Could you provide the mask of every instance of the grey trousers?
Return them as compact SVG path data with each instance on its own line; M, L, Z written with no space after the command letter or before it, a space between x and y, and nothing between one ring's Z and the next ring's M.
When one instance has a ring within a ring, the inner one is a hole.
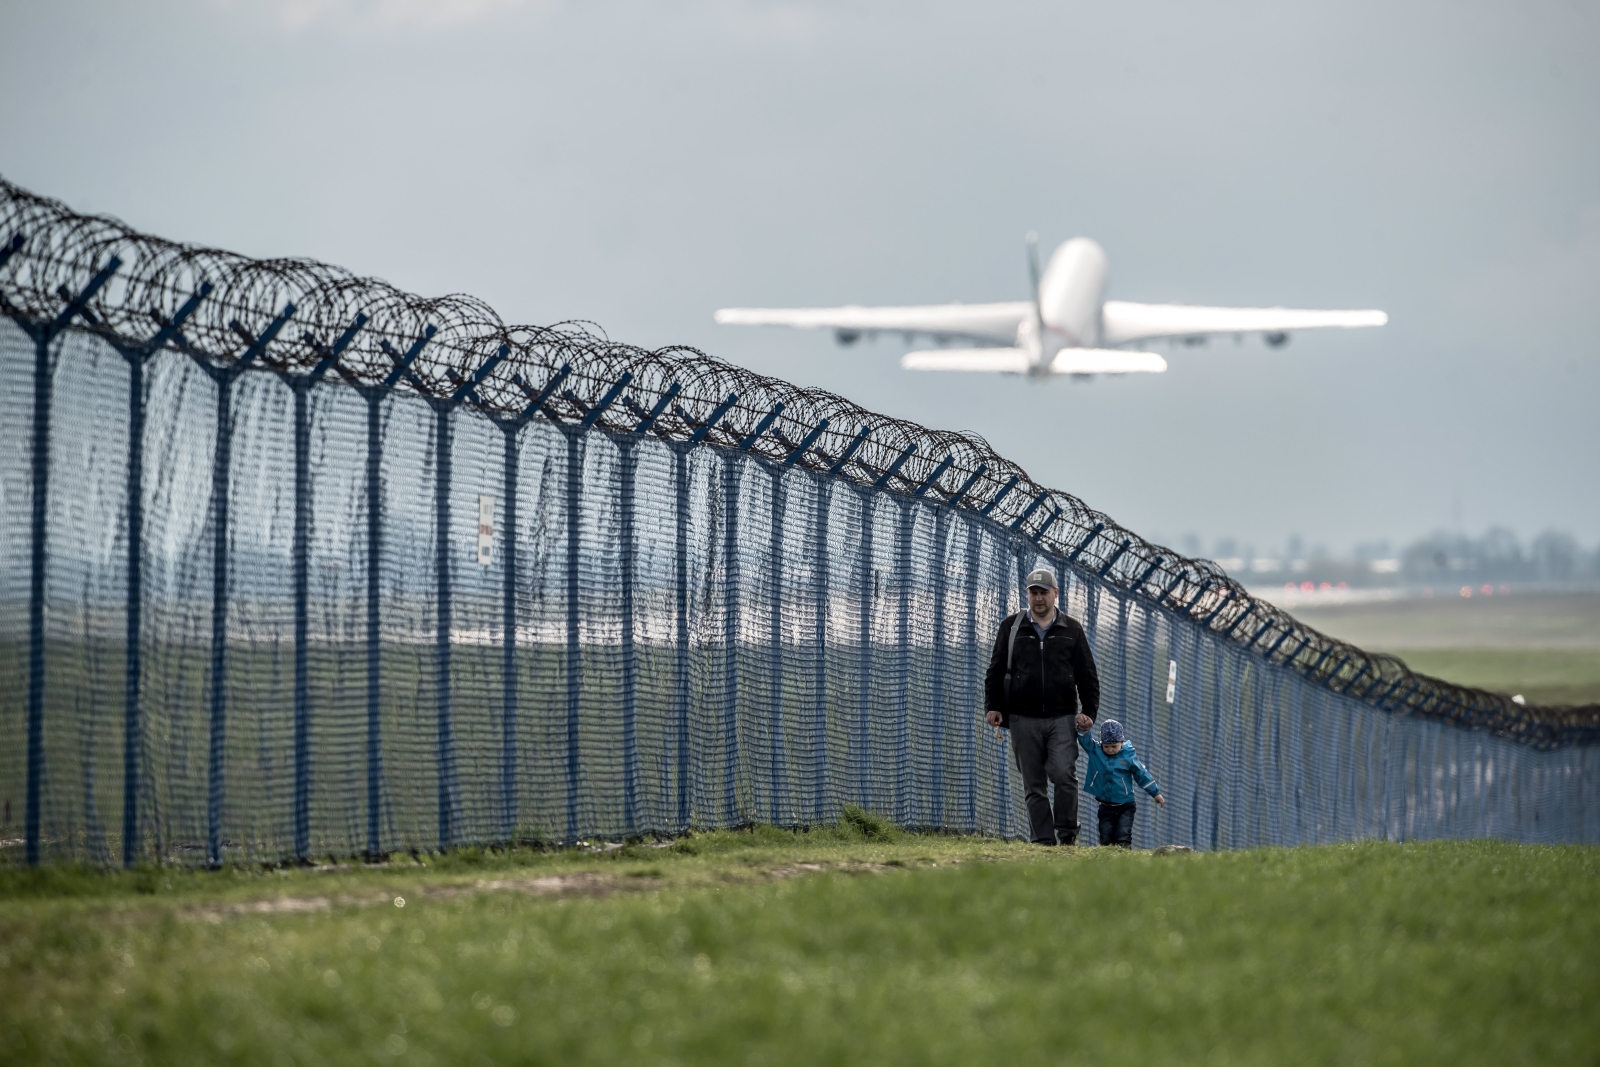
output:
M1077 744L1073 716L1042 718L1015 716L1010 717L1011 744L1023 783L1033 843L1038 844L1075 844L1079 831L1079 785L1076 772ZM1050 802L1047 783L1055 785L1054 811Z

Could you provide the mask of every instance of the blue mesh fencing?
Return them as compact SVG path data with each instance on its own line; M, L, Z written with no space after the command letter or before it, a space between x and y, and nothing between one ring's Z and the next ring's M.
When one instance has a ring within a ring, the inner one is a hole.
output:
M400 315L394 291L311 264L257 264L159 242L5 187L10 260L0 267L0 706L4 862L269 862L511 842L558 843L750 824L818 825L852 803L911 827L1025 837L1026 817L1006 735L982 723L982 676L1000 619L1020 606L1021 575L1040 565L1062 574L1062 609L1083 622L1101 670L1104 714L1121 718L1170 803L1140 806L1133 842L1213 849L1360 839L1493 836L1544 842L1600 840L1595 709L1530 709L1421 676L1320 635L1249 596L1209 565L1151 546L965 439L874 417L827 396L744 375L697 354L639 353L587 331L522 331L413 298ZM145 272L120 282L118 254Z

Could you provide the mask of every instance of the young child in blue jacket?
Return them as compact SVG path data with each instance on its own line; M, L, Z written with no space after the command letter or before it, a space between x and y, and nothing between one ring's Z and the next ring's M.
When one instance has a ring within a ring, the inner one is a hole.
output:
M1153 797L1158 805L1164 806L1165 802L1159 787L1149 770L1139 760L1132 744L1127 741L1123 725L1113 719L1101 720L1098 744L1088 734L1094 721L1080 714L1075 721L1079 744L1088 756L1084 790L1099 800L1099 844L1130 848L1134 818L1137 809L1133 787L1135 783Z

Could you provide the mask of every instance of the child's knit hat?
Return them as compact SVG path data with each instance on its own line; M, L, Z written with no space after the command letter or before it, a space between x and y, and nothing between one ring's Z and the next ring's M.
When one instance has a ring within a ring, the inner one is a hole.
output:
M1125 732L1121 723L1113 719L1106 719L1100 723L1100 743L1105 744L1112 744L1125 742Z

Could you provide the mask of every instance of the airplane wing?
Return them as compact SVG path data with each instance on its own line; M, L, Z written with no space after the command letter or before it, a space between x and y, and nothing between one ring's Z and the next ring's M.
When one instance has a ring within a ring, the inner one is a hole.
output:
M1031 356L1026 350L1015 348L989 348L985 349L952 349L909 352L900 359L902 368L911 370L1025 373L1031 369ZM1116 350L1069 348L1059 352L1051 362L1050 373L1054 375L1073 374L1113 374L1147 372L1158 373L1167 370L1166 361L1157 353Z
M1388 316L1381 310L1314 310L1279 308L1226 308L1106 301L1102 309L1102 343L1113 345L1160 337L1253 332L1280 333L1309 328L1351 328L1385 325Z
M896 307L860 307L779 309L761 308L725 308L714 312L714 321L720 324L757 325L779 325L800 328L832 328L847 336L880 331L930 334L945 337L962 337L1008 345L1015 341L1018 327L1024 319L1032 314L1032 305L1024 301L987 304L960 304Z

